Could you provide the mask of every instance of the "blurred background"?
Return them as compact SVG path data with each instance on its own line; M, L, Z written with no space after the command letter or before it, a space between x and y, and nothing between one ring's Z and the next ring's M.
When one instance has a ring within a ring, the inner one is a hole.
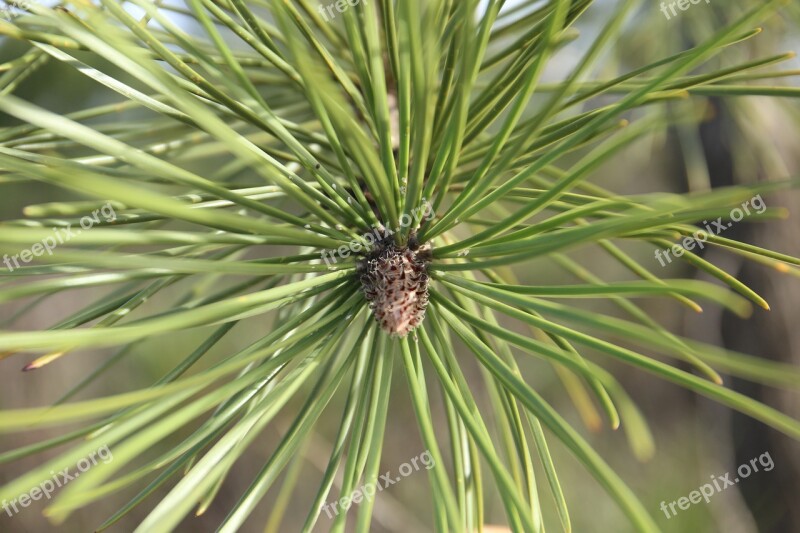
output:
M664 532L800 533L800 444L763 425L686 391L587 351L590 357L613 372L649 419L658 450L650 461L641 464L633 457L621 432L585 425L551 367L520 359L532 385L582 433L639 496ZM698 97L665 105L677 116L696 114L706 117L702 122L683 124L642 139L596 172L591 181L623 194L662 191L684 192L800 176L800 103L786 97ZM709 305L700 315L670 300L643 300L643 307L670 330L690 338L769 359L800 365L800 280L708 248L703 256L750 286L768 301L772 311L757 310L745 321ZM702 2L668 20L655 0L641 3L635 17L592 75L602 80L699 43L716 29L735 19L753 0ZM0 409L42 406L54 401L117 352L111 349L74 353L36 372L20 372L29 359L22 355L0 360ZM196 346L194 332L141 342L74 399L110 395L148 385L171 369L176 359ZM626 519L601 488L554 438L550 441L576 532L629 532ZM51 62L28 79L16 93L53 111L64 112L117 101L117 97L67 66ZM213 531L270 455L300 404L290 404L232 471L216 501L203 516L184 521L182 531ZM380 493L375 502L374 532L429 531L432 517L426 476L423 469ZM791 218L764 224L737 223L724 236L800 257L800 192L764 195L766 206L788 208ZM381 470L397 472L399 466L424 452L401 367L397 366ZM0 532L91 531L136 493L126 489L73 515L65 525L53 526L42 515L45 504L40 500L12 518L0 511ZM283 531L299 531L325 465L339 417L323 418L313 441L307 446L295 498L289 501ZM50 327L83 303L100 299L108 292L101 288L59 293L18 316L32 300L0 306L2 329L31 330ZM731 49L710 63L716 68L800 48L797 9L771 18L761 35ZM661 501L670 502L764 454L769 454L775 468L757 473L668 519L660 509ZM80 198L45 185L2 183L0 220L22 219L25 205ZM582 36L560 51L545 77L553 82L567 73L616 1L598 1L577 26ZM726 377L726 385L800 419L799 395ZM239 325L237 336L226 336L198 366L203 368L256 339L270 326L271 317L257 317ZM541 285L577 282L555 264L544 259L515 269L522 282ZM659 276L701 278L702 274L677 261L662 269L650 249L624 248ZM589 250L573 254L610 280L630 279L628 274L616 263ZM22 435L0 435L0 453L59 434L61 429ZM276 501L273 489L247 524L245 531L263 531ZM169 307L184 290L179 283L144 305L142 314ZM16 477L40 459L32 458L0 466L0 485ZM150 509L145 504L110 529L131 532ZM0 43L0 63L19 56L25 45L4 39ZM503 506L487 492L487 524L503 521ZM465 349L459 356L472 383L483 382L470 354ZM434 419L446 427L440 397L431 396ZM592 300L585 308L617 316L618 309ZM800 86L800 76L769 80L770 85ZM543 510L551 531L559 528L551 505ZM316 531L326 531L330 523L323 513ZM783 70L800 69L797 59L782 64ZM147 502L154 504L167 490L157 490ZM14 124L9 117L0 115L0 125ZM176 16L190 30L188 21Z

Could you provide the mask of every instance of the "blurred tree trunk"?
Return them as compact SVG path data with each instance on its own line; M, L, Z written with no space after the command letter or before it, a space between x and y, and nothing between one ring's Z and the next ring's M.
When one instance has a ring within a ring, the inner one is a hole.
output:
M768 451L775 465L772 471L755 475L737 486L747 504L760 531L766 533L781 533L800 531L800 507L797 502L800 491L800 456L797 452L797 443L747 416L736 413L732 417L730 426L735 462L731 470ZM735 276L767 300L772 310L768 312L756 309L752 317L743 320L726 311L717 325L725 348L800 366L800 330L795 323L800 303L800 287L797 278L775 272L766 267L738 257L732 262L728 253L725 265L731 275ZM716 112L713 119L703 124L700 133L713 187L731 186L737 184L732 150L745 144L736 135L736 127L725 104L718 100L711 100ZM764 199L768 207L785 207L795 214L795 220L765 224L737 223L725 232L725 236L800 257L800 226L796 221L800 205L796 194L774 194ZM735 379L727 386L800 419L800 406L796 394ZM782 135L781 127L770 130L773 135Z

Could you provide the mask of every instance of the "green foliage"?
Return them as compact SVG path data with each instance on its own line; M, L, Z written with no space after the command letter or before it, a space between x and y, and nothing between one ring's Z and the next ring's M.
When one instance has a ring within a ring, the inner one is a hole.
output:
M544 83L545 68L577 37L576 25L592 6L592 0L525 1L501 12L504 1L450 0L379 0L357 3L328 22L309 0L188 0L180 7L162 2L101 0L49 8L34 4L12 22L0 21L0 34L27 44L22 54L0 66L0 111L19 121L0 130L0 186L38 181L80 195L80 200L28 205L25 219L5 221L0 228L0 254L17 254L110 201L116 215L12 272L1 272L0 304L32 299L17 315L4 317L0 339L2 357L36 353L31 370L91 347L119 347L118 351L52 406L0 411L0 431L11 433L79 424L56 438L0 454L2 464L70 444L69 449L0 488L0 500L13 498L48 477L50 470L76 461L105 444L114 451L114 461L67 485L46 510L53 523L63 523L73 511L123 489L137 487L140 493L98 528L103 531L141 504L151 509L139 531L173 531L192 510L206 511L236 462L283 410L295 420L219 528L237 531L271 487L283 491L269 527L277 531L300 468L303 448L323 416L340 420L322 479L304 525L311 531L339 473L344 473L340 496L378 478L385 425L390 424L392 379L406 381L421 439L439 465L428 472L437 529L469 532L482 528L487 490L498 496L513 531L543 531L542 506L554 506L563 530L570 531L570 514L550 448L556 442L574 455L642 532L658 528L631 490L578 431L529 384L518 364L527 354L557 368L567 392L590 395L596 404L575 404L586 420L598 406L610 427L624 429L635 457L645 459L655 452L647 422L611 372L583 355L589 349L713 399L800 440L800 422L723 386L718 371L767 385L800 388L800 369L682 339L662 327L635 303L636 298L666 298L698 311L701 298L744 316L767 303L747 286L690 250L681 257L723 283L661 278L617 245L664 248L757 194L792 187L793 181L741 186L707 193L620 195L587 182L595 170L641 138L677 123L695 124L702 116L673 116L665 105L692 96L800 96L798 88L754 86L759 70L791 58L783 53L717 69L708 63L758 35L756 26L784 3L767 0L682 53L657 58L610 79L600 78L598 64L642 2L621 0L602 22L600 31L562 81ZM396 246L405 246L412 235L433 247L430 306L423 326L406 338L389 337L371 318L351 255L326 266L319 252L340 248L378 226L397 229ZM69 402L147 339L192 330L197 346L190 354L164 353L174 368L151 385L104 397ZM12 94L36 70L53 63L74 69L114 96L113 102L60 115ZM76 304L74 312L45 331L10 331L14 321L57 294L93 287L113 289L105 298ZM798 275L800 259L712 235L706 244L772 266L780 273ZM518 282L513 266L535 259L555 262L581 284L530 286ZM253 316L272 324L254 344L203 365L214 346ZM630 270L632 281L609 282L568 255L577 247L593 249ZM582 309L575 299L609 298L627 317L618 318ZM399 222L428 200L438 216L416 228ZM457 352L465 349L483 369L482 380L467 379ZM364 502L355 512L357 531L369 531L372 505ZM142 304L169 289L176 298L171 308L154 309ZM434 428L433 402L443 404L447 429ZM781 210L767 209L748 221L785 216ZM160 502L147 497L164 485L172 487ZM347 514L340 513L331 530L344 532ZM476 399L475 390L487 391L488 405Z

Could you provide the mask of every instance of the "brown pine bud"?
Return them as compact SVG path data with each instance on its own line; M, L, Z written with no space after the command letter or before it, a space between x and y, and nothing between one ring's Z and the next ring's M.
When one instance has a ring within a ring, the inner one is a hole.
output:
M377 320L383 330L392 335L403 337L420 325L424 317L429 298L427 266L430 261L430 249L429 245L417 246L412 238L410 247L398 248L391 239L380 243L359 263L360 279L364 293Z

